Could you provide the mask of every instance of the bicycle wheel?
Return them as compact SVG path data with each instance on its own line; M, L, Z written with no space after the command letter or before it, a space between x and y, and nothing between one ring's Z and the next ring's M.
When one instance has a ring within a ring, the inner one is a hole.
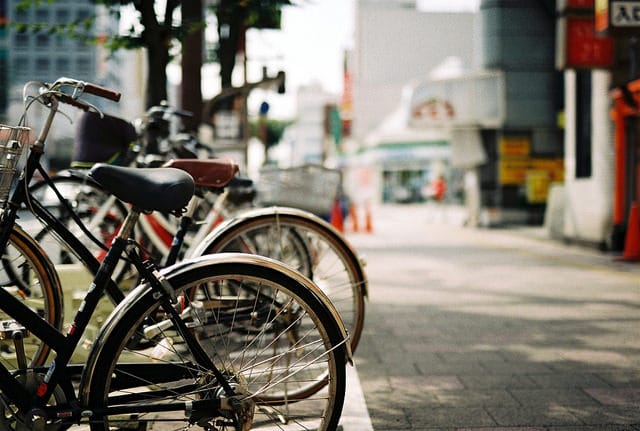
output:
M18 299L54 327L61 330L63 322L63 296L58 275L53 265L39 245L18 226L14 226L10 235L8 243L0 258L0 287ZM24 355L20 354L19 342L9 335L15 332L16 336L21 332L19 322L15 322L5 310L0 308L0 323L3 332L6 336L0 337L0 360L8 369L13 370L26 366L30 367L42 365L45 361L50 349L45 343L32 334L23 332L23 342Z
M246 212L216 228L193 252L191 256L199 256L224 252L238 252L256 254L276 259L293 267L312 280L330 299L339 313L350 335L351 350L355 352L364 325L365 305L364 300L367 294L367 282L363 268L357 255L341 234L330 225L312 214L295 209L279 207L272 207Z
M233 398L240 410L226 408L216 409L216 402L226 392L210 368L200 363L177 331L164 325L166 316L146 286L139 287L130 295L137 295L139 300L123 302L106 325L98 342L99 350L89 359L82 384L82 402L95 413L90 422L93 431L125 426L140 428L149 422L169 422L180 428L196 423L208 429L225 430L271 429L290 430L335 430L341 413L345 388L346 342L335 313L322 298L322 293L300 274L270 259L240 254L224 254L197 259L176 265L167 277L178 295L196 289L200 292L221 292L190 301L184 296L188 324L197 334L199 344L236 392ZM118 409L113 413L124 412L129 407L140 410L153 408L169 402L179 402L182 410L174 413L138 413L134 416L101 413L106 408ZM326 381L324 389L312 397L300 398L300 391L306 391L309 382L319 379ZM148 348L129 349L127 341L157 332ZM208 289L198 289L205 284L210 285Z

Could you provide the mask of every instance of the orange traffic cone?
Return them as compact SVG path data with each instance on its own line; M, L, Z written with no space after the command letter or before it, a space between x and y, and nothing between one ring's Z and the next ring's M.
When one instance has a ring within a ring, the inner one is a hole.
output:
M350 206L349 212L349 216L351 220L352 231L357 233L359 230L359 226L358 222L357 215L356 205L352 203Z
M373 232L372 220L371 211L369 204L365 204L365 230L368 234Z
M640 261L640 221L638 213L638 205L634 201L631 205L628 221L625 240L625 245L622 257L622 260L629 261Z
M330 222L339 232L344 232L343 220L341 207L340 204L340 200L336 199L332 208L330 218Z

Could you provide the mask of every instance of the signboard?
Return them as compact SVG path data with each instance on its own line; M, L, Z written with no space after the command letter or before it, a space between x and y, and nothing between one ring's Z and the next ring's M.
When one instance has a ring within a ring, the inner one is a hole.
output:
M613 27L640 27L640 2L630 1L615 1L611 3L610 18L610 22Z
M590 9L594 7L594 0L566 0L566 7L570 9L576 8L577 9Z
M543 170L529 170L526 174L526 182L525 186L527 201L530 203L536 204L545 203L547 200L550 181L549 174Z
M529 159L500 159L498 169L499 177L499 183L502 185L521 185L525 183L526 177L526 173L529 168Z
M558 66L561 68L609 68L613 67L615 59L614 52L614 41L611 37L598 36L595 31L595 24L593 18L586 16L567 16L559 18L559 32Z
M524 185L528 187L533 187L536 191L536 196L540 196L540 189L545 187L540 186L540 181L543 176L546 183L555 182L562 182L564 179L564 159L553 159L531 158L525 158L502 158L499 162L498 166L499 182L502 185Z
M499 140L498 147L498 151L500 155L509 157L518 156L528 156L530 153L530 139L527 137L504 137Z
M640 34L640 0L595 0L595 30L600 34L605 34L615 36L635 35Z

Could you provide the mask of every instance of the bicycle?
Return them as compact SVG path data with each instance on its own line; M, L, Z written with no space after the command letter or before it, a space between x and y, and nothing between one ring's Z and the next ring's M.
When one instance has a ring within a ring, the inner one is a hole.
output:
M193 194L193 178L183 171L170 168L144 170L98 165L89 172L104 188L132 206L95 277L66 335L18 298L7 286L0 287L0 310L15 321L2 321L15 347L13 361L0 360L0 420L6 428L64 429L76 424L88 424L93 430L105 430L112 426L141 428L149 422L180 421L186 425L196 424L210 430L235 429L308 429L309 425L329 430L336 428L344 397L344 366L350 355L345 330L326 296L303 275L273 260L255 255L225 254L189 260L161 270L140 258L137 243L131 239L135 223L142 212L158 210L170 213L182 210ZM85 364L71 364L72 355L91 316L109 284L111 273L124 252L146 280L122 300L103 327ZM76 98L85 93L110 96L115 94L100 87L67 78L58 80L39 96L50 109L49 120L56 114L58 102L83 104ZM1 214L0 224L15 217L16 204L25 192L27 182L43 149L50 121L42 129L25 166L22 179L15 184ZM36 338L57 354L48 366L30 361L23 347L24 338ZM327 387L315 397L290 402L289 394L318 378L327 380ZM72 87L73 95L59 92L62 87ZM3 228L2 240L10 236ZM46 263L46 254L37 257Z
M356 253L336 229L320 218L302 210L283 207L272 207L247 210L219 224L203 239L194 239L208 231L214 223L220 221L228 195L227 184L218 184L215 188L225 187L203 222L192 222L199 225L196 235L189 242L198 246L186 249L185 257L192 257L231 251L263 255L288 264L312 280L328 295L339 312L349 332L352 351L356 350L364 326L365 300L367 293L367 282L363 267ZM53 177L57 187L69 191L65 199L73 203L73 208L92 230L94 225L100 227L100 238L104 243L108 243L126 210L114 197L106 194L83 176L73 177ZM163 253L154 255L158 260L165 259L165 263L175 263L180 247L173 247L179 228L171 226L171 231L165 231L162 223L154 223L152 230L147 230L143 224L144 238L161 238L172 243L164 245ZM193 162L189 159L176 159L169 162L168 166L182 167ZM167 219L155 214L147 214L145 220ZM191 203L193 215L202 197ZM94 246L94 252L100 259L104 252ZM44 230L35 236L41 241ZM56 214L68 214L63 209ZM217 161L206 161L213 164Z
M365 300L367 293L367 280L362 263L354 249L349 245L345 238L328 223L311 213L291 208L279 207L235 213L237 209L232 203L229 211L230 194L236 190L230 185L223 183L223 187L213 185L203 192L197 201L193 212L200 210L199 222L191 224L198 228L184 239L187 249L185 257L228 251L239 251L267 256L289 264L311 279L325 291L339 311L350 334L351 349L355 352L364 324ZM94 235L107 244L127 209L88 179L84 171L71 170L51 179L57 189L66 190L64 196L92 231L99 226L100 232ZM160 213L142 215L140 225L140 236L157 259L163 258L169 254L179 226ZM159 127L153 126L153 148L164 148L163 153L167 152L168 144L160 144L154 141L168 139L157 134ZM148 115L153 119L174 113L170 108L163 106L150 110L155 115ZM129 160L145 158L143 149L148 145L138 145L136 156L129 156ZM49 184L44 181L31 187L33 194ZM69 212L62 208L56 213L61 217L69 218ZM175 166L181 163L181 159L172 159L167 166ZM150 136L143 126L138 132L144 136ZM52 206L60 206L59 200L54 197ZM36 239L42 240L43 230L35 235ZM197 244L198 248L189 248L189 244ZM94 248L97 255L105 253ZM248 187L245 180L241 187ZM231 222L221 223L225 220L236 220ZM153 121L144 124L157 124Z

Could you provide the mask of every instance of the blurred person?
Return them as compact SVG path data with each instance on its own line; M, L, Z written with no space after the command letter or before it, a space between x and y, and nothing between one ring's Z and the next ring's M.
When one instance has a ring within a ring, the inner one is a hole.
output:
M434 180L428 185L425 195L427 199L427 205L429 202L433 202L437 205L429 211L431 217L429 217L432 221L438 218L442 222L446 221L446 208L445 204L447 189L447 184L443 174L438 174Z

